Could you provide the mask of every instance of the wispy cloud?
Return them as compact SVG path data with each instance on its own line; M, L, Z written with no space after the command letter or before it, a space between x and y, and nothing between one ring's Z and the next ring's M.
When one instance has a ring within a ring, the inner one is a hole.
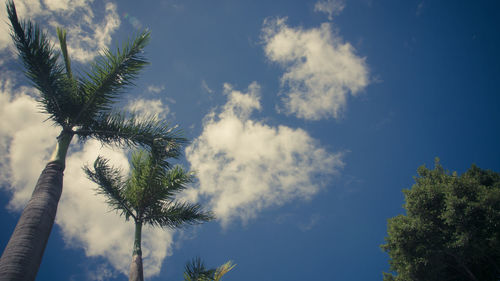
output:
M327 13L328 15L329 20L333 20L333 15L338 15L344 10L345 6L345 0L321 0L317 2L316 3L314 7L314 11L319 12Z
M207 93L212 94L214 93L214 89L213 91L208 85L205 80L202 80L201 85L202 89L206 91Z
M269 206L280 205L296 199L304 200L310 198L320 191L330 177L343 166L341 153L332 153L323 148L303 130L283 126L273 127L250 118L253 111L260 110L260 87L254 81L245 92L234 90L230 84L225 84L224 91L228 99L218 114L213 112L206 116L202 133L186 150L186 156L192 167L197 173L200 185L186 193L190 200L208 199L210 205L223 226L227 226L233 220L240 219L244 222L256 217L259 212Z
M56 221L68 246L82 248L89 257L103 257L120 272L127 274L133 246L133 224L125 221L109 209L102 197L95 194L95 185L86 178L81 168L84 163L92 164L99 154L112 159L114 165L123 167L125 173L129 169L126 151L103 146L95 141L89 141L82 147L75 145L71 146L67 159L64 182L64 190L60 202ZM29 199L38 177L55 146L58 128L51 126L50 122L43 122L47 117L40 113L34 94L34 88L15 88L15 84L6 72L0 79L0 155L3 159L0 163L0 187L8 190L12 195L9 205L12 210L21 210ZM143 232L143 248L145 275L152 276L159 273L163 259L171 253L173 232L159 229L146 228Z
M417 17L421 15L424 9L425 3L425 1L422 1L418 3L416 11L416 15Z
M149 87L148 85L147 91L151 93L158 94L165 90L165 86L163 85L150 85Z
M330 24L324 23L318 28L306 29L289 27L286 23L286 18L266 19L263 29L264 51L269 60L279 63L286 71L281 78L284 108L286 113L295 115L300 118L311 120L317 120L332 117L336 118L340 117L345 107L349 95L355 95L364 89L369 84L368 71L365 59L356 55L354 48L350 43L344 41L340 36L333 32Z
M99 264L96 268L88 270L87 273L87 277L86 275L87 280L96 281L103 281L111 279L116 277L117 273L104 264Z
M299 228L303 231L308 231L315 227L319 222L321 218L320 214L312 214L307 222L303 222L299 223Z

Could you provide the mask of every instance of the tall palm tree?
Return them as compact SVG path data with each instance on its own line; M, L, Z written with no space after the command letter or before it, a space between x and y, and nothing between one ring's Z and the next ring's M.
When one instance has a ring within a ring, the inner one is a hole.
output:
M236 266L231 260L222 265L214 269L207 269L201 259L198 257L187 263L185 267L184 277L184 281L220 281L222 277Z
M142 68L149 63L142 57L143 49L149 41L150 35L147 31L140 34L133 40L114 53L106 49L82 77L75 77L72 71L66 44L66 32L58 27L57 31L62 55L62 63L60 56L39 26L29 21L19 21L13 0L9 0L6 4L8 15L11 25L11 35L25 68L25 73L40 93L39 100L41 110L48 115L48 119L61 128L54 153L39 178L31 198L24 210L12 235L0 259L0 280L34 280L36 276L54 221L61 192L66 154L70 143L76 134L82 142L90 138L97 139L104 144L137 145L147 147L153 151L174 157L180 154L175 143L182 143L186 140L178 136L177 131L169 127L167 123L151 118L147 119L137 118L133 114L127 115L112 111L112 105L132 82Z
M213 219L211 212L204 212L199 204L180 202L175 200L175 195L186 188L186 184L191 183L195 175L186 171L180 166L171 167L165 159L155 154L140 150L132 154L132 167L130 175L126 178L122 176L120 170L109 165L106 159L98 157L94 163L93 171L87 165L84 169L90 180L98 184L98 193L105 195L110 206L124 216L126 220L133 219L135 226L135 237L129 277L129 281L143 281L143 273L141 243L142 226L148 224L155 227L168 228L176 228L186 224L202 223Z

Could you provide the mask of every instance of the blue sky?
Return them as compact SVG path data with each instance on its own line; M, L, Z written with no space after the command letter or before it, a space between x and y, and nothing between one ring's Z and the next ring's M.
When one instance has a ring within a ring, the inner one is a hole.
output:
M113 48L146 27L152 31L152 39L145 52L151 63L124 97L121 108L157 115L179 125L192 142L180 163L197 171L199 180L181 198L200 202L217 213L218 221L177 231L144 229L144 263L147 280L181 280L185 262L200 255L210 267L232 260L238 265L224 280L380 280L388 267L388 257L379 248L386 234L386 220L403 212L402 189L411 187L418 165L432 166L437 156L445 168L462 173L474 163L483 168L500 171L500 91L500 38L500 4L495 1L376 1L372 0L260 1L209 1L175 0L153 1L29 0L16 2L20 15L38 21L53 37L56 25L67 28L71 56L77 69L83 70L101 48ZM80 167L102 154L127 170L127 151L89 142L71 147L65 174L64 189L54 227L37 280L123 280L131 258L133 226L107 209L100 197L94 195L93 185L85 179ZM20 65L15 59L5 25L1 25L0 36L0 199L1 211L0 249L4 248L39 174L51 153L57 132L36 109L36 93L22 75Z

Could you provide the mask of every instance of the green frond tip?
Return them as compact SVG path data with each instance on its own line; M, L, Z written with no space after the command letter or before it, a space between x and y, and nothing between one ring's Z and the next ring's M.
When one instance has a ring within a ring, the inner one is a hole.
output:
M229 261L224 264L218 267L214 275L214 281L219 281L222 277L223 276L233 269L236 265L231 261Z
M61 28L57 27L57 33L60 44L61 52L62 52L68 78L72 79L73 78L71 68L71 64L68 53L66 41L66 37L67 33L66 30Z

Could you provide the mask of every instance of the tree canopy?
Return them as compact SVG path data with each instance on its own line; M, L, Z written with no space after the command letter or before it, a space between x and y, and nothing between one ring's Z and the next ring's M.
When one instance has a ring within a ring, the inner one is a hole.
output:
M384 280L411 281L417 280L436 281L451 280L456 281L463 280L500 281L500 174L489 170L484 170L474 165L460 176L455 173L446 172L436 159L435 169L431 170L424 166L418 167L418 175L411 189L404 190L406 215L399 215L388 220L388 234L381 248L389 254L390 269L396 274L384 273Z

